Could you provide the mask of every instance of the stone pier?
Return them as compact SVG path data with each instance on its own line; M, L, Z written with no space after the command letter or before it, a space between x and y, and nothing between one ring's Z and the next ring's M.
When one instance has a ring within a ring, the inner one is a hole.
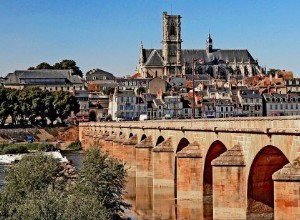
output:
M213 219L246 219L247 207L247 182L245 165L245 161L243 153L242 145L237 145L224 153L216 159L212 161L213 171Z
M168 138L168 139L164 141L160 144L157 146L153 148L153 173L154 177L153 184L154 182L154 187L174 187L175 179L175 170L174 166L175 160L174 155L174 151L171 138Z
M286 165L280 170L273 174L274 188L274 214L277 220L296 219L300 219L300 156L293 161L293 162Z
M128 176L132 176L135 177L136 175L136 154L135 145L139 144L138 143L137 135L132 136L126 140L122 143L123 147L123 152L125 167L126 168L128 169Z

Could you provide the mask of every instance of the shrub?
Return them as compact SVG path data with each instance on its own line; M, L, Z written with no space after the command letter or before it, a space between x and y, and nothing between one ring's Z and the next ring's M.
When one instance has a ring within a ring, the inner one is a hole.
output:
M68 145L68 149L75 150L81 150L81 142L78 140L75 141Z
M23 145L16 145L13 144L5 146L3 150L1 151L5 154L15 154L24 153L28 153L27 147Z
M58 150L59 149L52 144L45 142L42 143L38 145L38 150L41 151L46 152Z

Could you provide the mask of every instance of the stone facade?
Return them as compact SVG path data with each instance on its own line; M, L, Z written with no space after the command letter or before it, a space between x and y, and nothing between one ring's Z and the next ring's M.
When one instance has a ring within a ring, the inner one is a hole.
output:
M192 73L192 69L195 68L196 74L203 75L209 75L215 78L228 79L231 77L250 76L261 74L262 71L257 62L247 50L241 49L226 50L213 48L213 42L210 33L206 41L206 49L182 49L181 46L182 41L181 36L181 15L169 15L165 12L163 12L162 21L162 32L163 36L162 43L162 49L145 49L141 43L138 72L145 78L151 77L150 78L156 77L167 78L178 76L182 76Z

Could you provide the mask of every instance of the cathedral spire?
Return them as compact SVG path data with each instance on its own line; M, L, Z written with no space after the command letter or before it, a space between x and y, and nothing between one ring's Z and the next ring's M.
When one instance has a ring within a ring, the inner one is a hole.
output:
M209 31L208 37L206 41L206 49L207 53L209 53L213 52L213 43L210 32Z

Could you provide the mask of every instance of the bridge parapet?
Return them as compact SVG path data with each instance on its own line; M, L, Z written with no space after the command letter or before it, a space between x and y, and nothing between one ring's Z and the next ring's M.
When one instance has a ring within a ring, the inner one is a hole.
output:
M89 127L93 129L97 127L110 128L118 128L141 129L175 130L188 131L227 132L246 133L244 132L259 133L271 134L282 133L288 133L295 134L299 133L300 129L299 116L286 116L282 117L251 117L247 118L205 119L174 120L151 120L147 121L113 122L98 122L80 123L79 127Z

